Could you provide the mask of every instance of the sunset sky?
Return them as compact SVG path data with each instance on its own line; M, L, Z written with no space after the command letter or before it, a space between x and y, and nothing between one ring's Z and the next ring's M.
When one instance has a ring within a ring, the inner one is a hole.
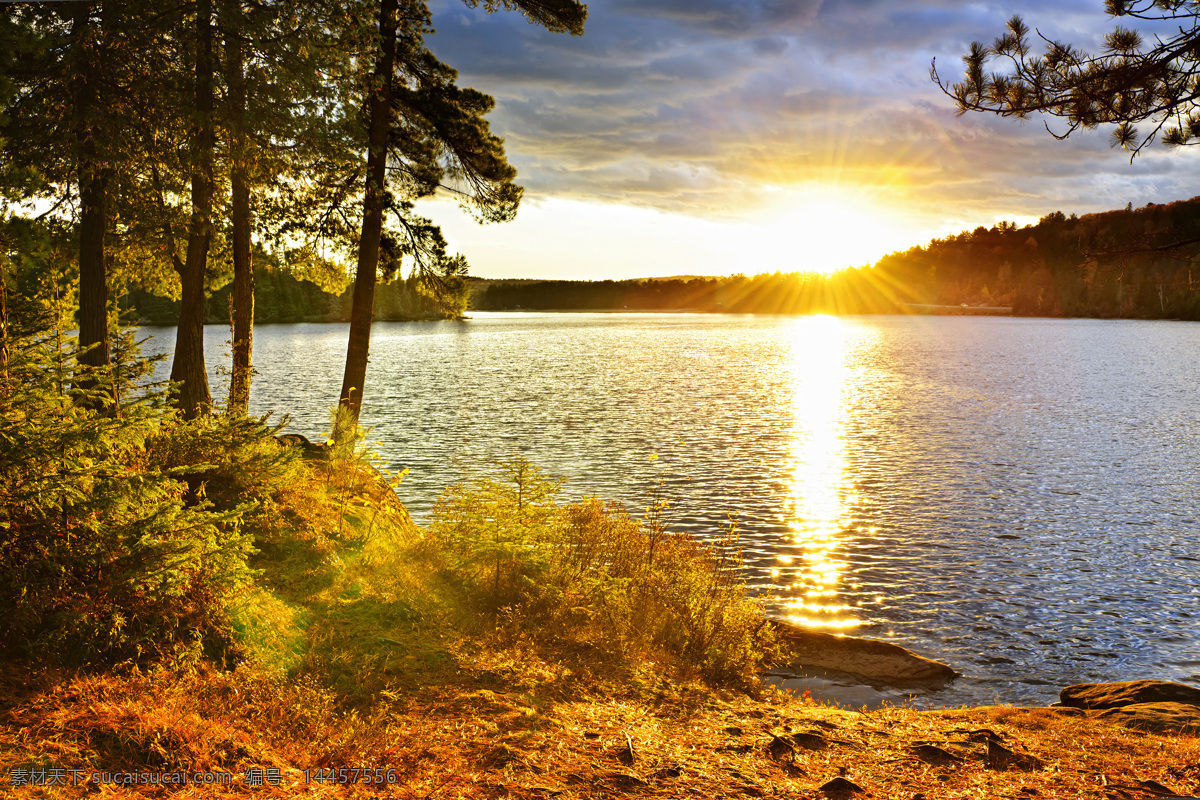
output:
M477 226L446 201L423 205L479 276L593 279L836 268L873 262L882 255L938 236L1007 219L1026 224L1051 211L1083 213L1200 195L1200 152L1152 147L1131 164L1127 153L1109 148L1106 129L1055 141L1037 119L1025 123L977 114L960 117L927 74L932 57L945 78L960 80L962 56L972 40L994 41L1014 12L1045 35L1094 50L1114 22L1103 13L1103 0L985 3L938 0L592 0L584 37L548 34L514 13L487 14L455 0L434 0L433 51L460 72L460 84L492 93L498 105L490 117L527 192L517 221L504 225Z

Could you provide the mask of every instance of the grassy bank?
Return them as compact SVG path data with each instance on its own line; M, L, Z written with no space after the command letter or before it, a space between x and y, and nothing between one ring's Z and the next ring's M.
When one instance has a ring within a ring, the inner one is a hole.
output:
M860 715L761 690L754 676L766 662L788 656L739 580L736 531L708 545L668 532L657 501L642 519L598 500L561 502L557 483L522 461L501 465L494 479L446 491L428 527L415 527L392 491L393 478L374 471L361 443L347 437L338 448L285 446L263 421L217 417L184 423L156 396L128 397L115 407L57 377L55 349L32 345L14 350L0 388L0 502L4 572L0 587L0 792L32 797L135 796L658 797L815 797L861 790L875 797L1117 797L1200 792L1200 739L1139 733L1049 709L883 710ZM165 778L179 785L123 785Z

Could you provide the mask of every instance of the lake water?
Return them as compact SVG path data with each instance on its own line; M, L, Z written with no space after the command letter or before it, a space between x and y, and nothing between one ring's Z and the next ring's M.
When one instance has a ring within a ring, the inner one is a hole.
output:
M410 470L400 495L419 519L445 485L487 474L495 460L523 456L553 474L569 476L568 496L597 495L641 509L660 480L673 506L673 527L712 536L734 514L745 548L748 581L771 597L772 613L822 628L894 641L955 666L965 677L919 703L1050 703L1061 686L1083 681L1155 678L1200 682L1200 323L952 317L759 317L726 315L476 313L466 322L376 324L362 417L390 468ZM257 328L251 411L292 415L291 431L322 439L340 387L346 337L344 325L276 325ZM210 378L219 395L227 379L218 374L228 330L209 327ZM894 696L842 687L840 700L870 702ZM146 329L155 336L147 351L172 347L173 331Z

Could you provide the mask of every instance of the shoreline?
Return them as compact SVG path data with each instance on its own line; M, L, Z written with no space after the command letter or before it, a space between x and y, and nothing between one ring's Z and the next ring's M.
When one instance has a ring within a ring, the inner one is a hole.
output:
M449 682L433 676L356 705L331 704L323 690L310 683L275 680L246 671L163 667L112 674L56 674L0 660L0 784L20 780L47 799L91 797L100 786L92 773L147 775L204 772L228 775L228 782L204 787L204 797L427 797L585 800L599 795L666 798L720 797L873 798L1035 797L1044 800L1113 800L1117 797L1173 797L1200 794L1200 736L1131 729L1081 709L999 706L930 710L891 707L855 712L769 691L758 698L649 676L622 685L576 674L527 651L518 657L485 648L458 652L458 671ZM85 773L80 784L46 785L47 775L71 775L71 769ZM104 796L139 798L138 788L116 784ZM376 785L362 783L364 769L392 777Z

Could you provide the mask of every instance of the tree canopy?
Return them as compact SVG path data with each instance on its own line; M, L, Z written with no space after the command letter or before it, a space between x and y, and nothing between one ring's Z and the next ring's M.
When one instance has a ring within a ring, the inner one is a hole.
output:
M71 249L75 254L53 270L54 297L77 305L81 363L107 369L119 297L134 288L180 299L172 377L179 385L179 406L187 416L201 415L212 405L205 365L203 324L212 317L208 297L232 276L233 370L229 398L230 413L246 413L251 361L255 253L268 263L317 272L317 280L338 288L357 261L344 401L356 415L362 395L375 282L413 273L403 305L429 311L424 300L441 298L450 316L462 311L467 261L449 253L438 226L417 214L414 201L443 191L454 195L481 223L512 219L522 195L502 144L484 119L494 104L488 95L457 85L457 71L437 59L424 43L432 22L426 0L253 0L175 0L156 2L96 0L69 4L19 4L0 20L0 240L1 328L8 323L6 288L38 268L9 217L38 222L57 243L46 252ZM522 12L529 21L556 32L581 34L587 8L575 0L463 0L469 6Z
M966 76L961 83L947 84L936 71L936 63L931 66L931 78L956 102L959 112L982 111L1022 119L1039 112L1064 119L1067 127L1059 132L1047 127L1056 138L1066 138L1078 129L1112 125L1112 144L1137 152L1157 138L1171 147L1200 143L1200 4L1194 0L1105 0L1109 16L1150 23L1170 23L1173 33L1147 36L1132 27L1118 25L1106 36L1104 50L1094 54L1035 33L1042 41L1041 54L1034 54L1029 28L1019 16L1012 17L1005 32L990 47L975 41L964 58ZM993 62L1003 69L988 71Z

